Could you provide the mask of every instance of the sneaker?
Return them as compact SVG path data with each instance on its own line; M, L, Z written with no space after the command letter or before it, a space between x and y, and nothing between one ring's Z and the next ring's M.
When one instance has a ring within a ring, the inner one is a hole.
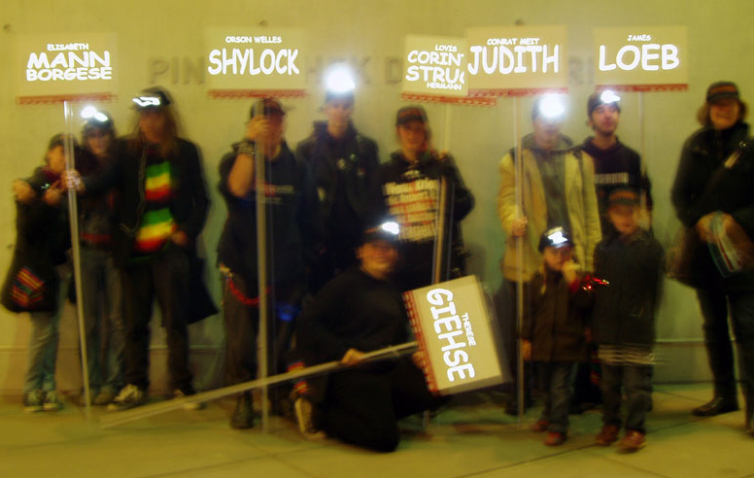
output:
M318 428L315 420L316 410L315 406L308 400L303 397L298 397L294 403L296 418L300 431L305 438L310 439L321 439L325 437L325 433Z
M116 397L114 390L108 387L105 387L97 394L93 401L93 405L98 406L103 406L108 405L113 402Z
M196 395L197 392L190 385L181 389L176 389L174 393L174 398L178 399L190 397ZM202 402L186 401L183 406L183 409L189 411L194 411L204 409L206 405Z
M544 444L548 446L558 446L563 444L566 440L566 434L564 433L550 431L547 435Z
M633 430L629 430L621 441L619 445L622 450L628 452L633 452L638 450L644 447L646 443L645 435L639 431Z
M239 395L238 394L236 407L231 418L230 426L235 429L247 429L253 427L254 423L253 404L252 396L250 392L246 392Z
M619 431L619 427L615 425L606 425L602 427L600 432L595 439L595 443L600 446L609 446L613 444L618 439Z
M43 406L43 411L58 411L63 408L63 404L57 392L53 390L45 392Z
M549 421L541 419L536 422L536 423L532 425L531 430L535 432L543 432L547 431L549 425Z
M25 394L23 402L23 411L26 413L33 413L43 411L44 393L40 390L34 390Z
M107 407L108 411L122 411L142 405L147 402L147 391L142 389L137 386L132 384L127 384Z

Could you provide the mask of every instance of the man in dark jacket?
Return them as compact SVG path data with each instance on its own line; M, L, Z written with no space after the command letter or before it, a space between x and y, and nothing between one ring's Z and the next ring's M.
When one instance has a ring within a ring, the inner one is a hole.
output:
M187 326L192 313L194 294L189 292L190 266L195 254L196 240L203 227L209 204L199 152L195 144L176 136L177 124L168 94L159 88L151 88L134 99L138 116L138 127L135 135L116 143L112 165L100 175L83 178L81 193L99 195L113 187L117 196L114 214L113 246L114 260L121 273L126 330L125 377L126 385L107 409L118 411L145 403L149 386L149 326L154 298L159 303L167 336L170 385L177 397L193 395L192 375L188 367L189 341Z
M313 172L320 200L324 233L322 248L312 271L312 285L315 292L337 273L356 263L355 251L364 228L372 199L376 191L376 174L379 164L377 143L356 130L351 119L354 108L354 97L352 88L342 92L329 84L323 109L328 121L314 123L314 131L308 138L297 145L296 152L297 157L305 160ZM338 74L337 69L331 75Z
M314 182L307 164L293 155L283 138L285 114L279 100L269 98L255 102L244 140L221 160L219 189L227 204L228 215L218 247L218 262L225 277L223 316L225 320L226 342L226 378L229 383L238 383L254 379L257 374L257 335L259 328L259 294L269 294L267 351L269 376L285 371L285 356L291 340L293 320L298 313L305 290L305 275L312 262L320 236L319 207ZM267 257L269 289L260 292L258 285L257 200L255 181L255 149L258 143L262 143L266 171L265 200L267 207ZM248 428L254 425L251 393L240 394L230 425L235 428ZM273 407L278 407L283 397L273 399Z
M594 159L594 178L603 236L613 231L611 222L607 219L608 198L612 190L621 187L630 187L639 190L645 204L647 212L651 212L652 203L651 184L644 170L639 153L619 141L616 133L621 114L620 98L611 91L595 92L589 97L587 105L588 125L596 133L584 141L582 149Z

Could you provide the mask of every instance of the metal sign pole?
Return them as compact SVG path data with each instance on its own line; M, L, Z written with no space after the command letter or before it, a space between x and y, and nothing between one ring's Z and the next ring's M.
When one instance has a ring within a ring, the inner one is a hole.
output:
M516 253L516 326L517 336L516 340L517 348L517 416L518 424L522 426L525 409L524 360L521 334L523 326L524 302L524 296L523 287L524 283L523 272L523 262L524 258L523 249L524 236L519 236L515 238L517 248ZM516 96L514 100L514 113L513 132L516 145L514 153L515 175L515 199L518 218L523 217L523 160L521 152L522 145L521 138L521 126L520 122L521 114L520 98Z
M83 307L83 294L81 278L80 247L76 189L68 189L67 193L68 205L69 226L71 238L71 245L73 260L73 274L76 296L76 307L78 323L80 354L82 365L82 380L84 387L85 413L87 419L91 420L91 393L89 380L88 357L85 321ZM72 128L73 112L70 102L66 101L64 105L64 115L67 133L64 145L66 156L66 171L69 173L75 170L75 160Z
M258 376L260 380L266 379L268 374L268 338L269 332L268 328L267 265L267 240L265 187L266 169L264 149L265 143L257 138L255 150L254 167L256 194L256 210L258 279L259 311L258 359L259 367ZM266 433L269 427L269 420L268 387L266 383L261 387L262 421L262 430Z

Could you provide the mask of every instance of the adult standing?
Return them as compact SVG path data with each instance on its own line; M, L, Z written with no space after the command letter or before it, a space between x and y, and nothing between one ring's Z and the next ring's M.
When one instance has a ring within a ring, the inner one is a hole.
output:
M396 116L396 132L401 149L394 152L388 162L380 166L378 177L383 192L377 210L392 216L400 225L400 242L402 261L395 274L395 279L401 290L411 290L431 284L433 280L434 250L437 240L441 234L448 234L444 249L449 247L449 252L443 251L443 258L450 257L439 265L442 280L459 277L465 274L465 252L459 223L474 207L474 197L463 181L452 156L443 152L439 153L431 147L431 131L425 110L420 106L410 106L399 109ZM445 211L447 230L440 232L438 217L441 210L441 186L446 183L447 197Z
M707 88L706 99L696 117L702 125L684 144L672 192L672 199L678 218L688 229L689 239L695 238L699 243L689 254L688 281L696 290L704 321L703 327L709 362L714 382L714 396L712 401L694 409L692 413L698 416L712 416L738 409L732 345L728 330L728 317L730 313L743 365L742 372L747 409L747 426L751 427L752 413L754 406L754 271L741 272L724 278L715 266L707 243L712 241L711 225L716 215L722 213L723 222L728 228L736 224L744 229L749 237L754 237L754 197L751 193L751 186L754 182L754 157L751 146L746 145L749 135L749 125L744 122L748 106L741 100L737 86L733 82L722 81L714 83Z
M573 259L582 271L593 271L593 250L602 237L594 181L593 158L572 143L571 139L560 133L565 116L565 108L555 96L538 97L532 108L533 133L522 138L520 152L517 156L513 148L500 162L501 185L498 197L498 214L507 237L502 266L504 282L499 294L503 298L508 298L507 312L501 315L506 336L512 338L517 336L515 317L515 302L517 282L517 272L521 270L523 283L530 281L543 261L539 247L540 237L546 230L560 226L570 231L573 245ZM517 363L515 342L508 342L509 363ZM522 161L522 184L516 184L516 161ZM523 188L521 209L516 201L516 188ZM514 414L517 407L511 401L506 409L507 413ZM517 256L519 246L522 250L523 263L519 263Z
M314 122L314 131L309 137L298 144L295 154L310 166L315 179L320 202L324 233L322 247L312 271L312 284L315 291L337 274L356 263L355 251L358 245L376 189L376 175L379 164L377 143L360 133L353 124L354 100L352 81L344 69L333 69L326 79L328 83L323 110L327 120ZM344 86L342 82L352 82Z
M112 188L117 195L113 236L113 255L121 274L126 328L125 363L125 386L107 409L118 411L146 403L149 386L149 367L150 323L155 297L159 305L167 335L169 386L177 398L196 394L188 365L189 351L188 325L195 307L192 300L198 295L189 292L191 267L196 255L196 240L203 228L209 204L199 150L194 144L178 136L178 125L170 97L163 89L155 87L145 90L133 100L137 115L136 129L133 135L117 143L113 165L103 174L85 177L79 186L82 193L90 195L103 193ZM190 404L185 408L198 408L200 404Z
M305 278L321 236L317 195L313 178L307 164L295 156L284 139L285 113L280 102L270 97L253 103L244 139L233 146L220 163L220 191L227 203L228 215L218 247L218 262L225 278L223 311L226 336L226 379L231 384L253 380L257 375L257 336L259 329L259 294L269 295L268 328L268 377L286 370L285 354L289 347L293 330L293 321L298 314L306 286ZM255 150L261 143L265 164L265 202L267 210L267 230L269 290L260 291L258 283L257 228L255 173ZM237 404L230 423L233 428L248 428L253 426L252 395L247 391L238 396ZM273 411L284 412L281 408L287 397L272 390Z
M87 356L92 405L109 405L124 386L124 332L123 307L120 276L112 255L113 197L109 191L103 194L89 196L80 200L80 241L83 301L86 334ZM83 175L103 174L113 160L113 152L116 141L116 132L112 118L108 114L92 109L81 111L87 115L82 131L82 148L90 156L85 169L80 169Z

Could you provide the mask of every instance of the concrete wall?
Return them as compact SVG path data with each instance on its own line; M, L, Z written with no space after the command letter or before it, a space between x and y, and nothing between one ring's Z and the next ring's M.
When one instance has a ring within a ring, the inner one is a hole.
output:
M26 175L40 163L48 137L65 129L61 105L21 106L15 100L11 71L11 53L15 34L72 31L112 31L117 33L121 71L118 101L103 106L113 115L121 133L134 127L128 98L146 85L161 84L172 91L182 116L185 136L201 145L213 203L203 238L210 265L225 216L224 206L216 191L218 161L231 142L240 139L250 102L207 99L201 75L185 71L201 58L204 26L275 26L307 29L312 53L309 97L291 102L287 137L292 145L307 136L323 99L317 77L323 66L336 59L347 59L362 72L354 120L361 130L378 141L383 161L396 146L392 124L395 110L401 106L399 76L391 70L402 53L406 33L461 36L469 26L510 25L519 20L527 24L563 24L568 25L571 115L564 132L580 142L589 132L585 124L585 99L593 90L591 28L599 26L687 25L691 58L689 91L681 93L649 93L644 96L647 168L654 184L656 233L667 246L679 228L668 199L682 142L697 127L693 118L709 83L722 78L737 81L745 98L754 93L750 52L754 4L748 0L725 1L725 6L701 0L634 0L630 2L530 0L526 2L422 0L319 0L315 2L300 0L155 1L135 0L127 2L40 0L4 0L0 5L0 163L5 183ZM512 99L502 99L495 108L453 107L450 112L451 136L448 142L465 180L476 196L478 206L462 224L467 243L474 254L470 265L492 292L502 280L497 264L502 255L504 238L495 213L499 159L514 144ZM662 381L699 380L708 376L700 335L700 315L692 291L669 282L659 318L659 337L664 339L691 343L662 343L657 350L662 360L656 377ZM0 391L18 390L21 386L29 324L26 317L0 311ZM199 388L217 384L222 363L222 324L218 315L192 327L193 361L197 366ZM79 387L74 310L66 309L60 346L60 388L68 389ZM9 193L0 203L0 270L5 271L10 261L14 236L14 207ZM620 140L639 149L639 94L624 94ZM445 105L428 105L438 144L442 146ZM154 373L162 376L164 349L162 331L154 329ZM219 278L213 269L207 274L216 298L219 294ZM524 133L528 133L529 98L522 100Z

